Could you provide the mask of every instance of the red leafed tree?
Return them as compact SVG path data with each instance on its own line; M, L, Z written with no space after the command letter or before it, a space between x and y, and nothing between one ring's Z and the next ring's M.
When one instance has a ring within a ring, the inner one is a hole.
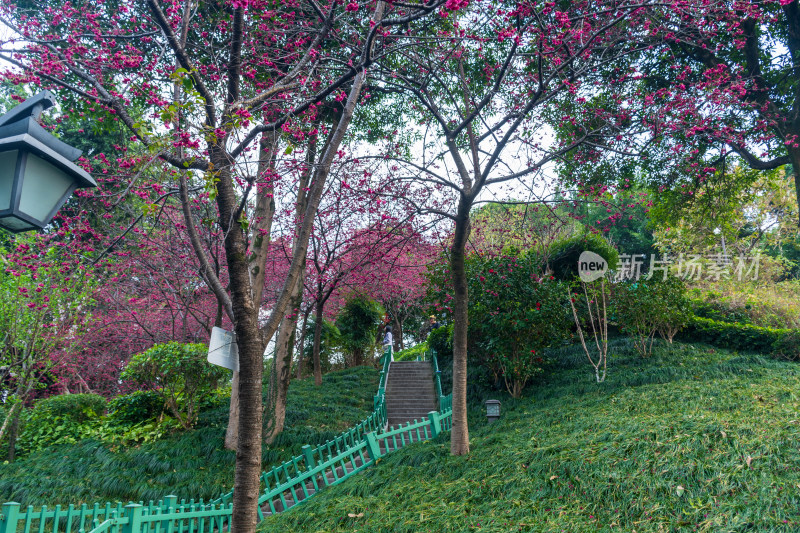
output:
M167 206L157 215L132 230L133 236L125 246L117 243L117 250L106 255L111 259L105 267L105 282L96 290L91 323L76 357L64 362L58 373L62 386L68 390L112 394L120 392L119 374L130 357L160 343L172 341L187 342L207 342L212 326L230 326L222 306L206 284L198 279L199 264L182 228L183 220L180 207ZM206 248L222 283L227 283L224 267L219 261L221 250L214 250L213 245L218 242L213 234L207 231L201 233L203 241L212 246ZM203 203L198 201L198 210Z
M172 186L179 190L187 234L197 257L202 277L231 317L236 332L240 358L238 398L240 407L232 529L238 533L253 532L256 526L262 435L262 375L264 346L278 328L295 293L303 266L314 217L330 169L362 93L369 66L393 44L392 29L405 28L438 9L442 2L390 4L289 1L276 4L259 0L237 0L220 4L149 0L68 4L3 4L0 12L12 35L3 41L3 57L14 66L3 74L16 82L42 84L70 97L76 110L93 112L98 120L121 121L146 162L156 157L177 171ZM269 245L270 205L275 193L268 178L280 166L276 156L289 144L320 134L325 138L308 178L308 186L295 191L302 216L295 233L291 267L268 319L259 320L265 250ZM222 236L229 283L225 288L198 240L195 221L187 211L196 188L210 192L217 207L213 221ZM341 110L331 125L317 120L317 105L326 99ZM129 152L125 158L131 185L145 175ZM282 377L285 371L277 366L272 373Z
M336 181L331 184L332 190L318 210L310 246L308 274L306 280L306 291L314 312L315 324L312 351L315 384L321 385L320 344L324 315L330 316L343 305L346 295L356 290L380 300L381 287L375 280L390 273L383 267L398 254L417 243L418 237L409 224L408 206L402 203L389 201L379 192L368 187L372 170L359 159L343 161Z

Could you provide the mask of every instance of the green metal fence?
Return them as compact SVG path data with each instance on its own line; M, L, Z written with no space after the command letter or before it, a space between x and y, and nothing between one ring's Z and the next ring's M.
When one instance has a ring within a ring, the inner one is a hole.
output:
M414 421L398 427L386 427L385 389L392 357L391 347L382 355L382 367L378 391L375 396L373 413L363 421L335 438L315 448L305 445L302 454L261 474L262 494L259 499L259 519L283 511L305 501L324 488L341 482L376 462L382 456L412 443L436 437L440 432L449 430L452 425L452 395L442 396L436 353L431 351L426 357L433 365L440 410L431 412L426 420ZM17 502L4 503L0 511L0 533L209 533L230 529L232 491L208 502L179 500L174 496L166 496L163 500L128 504L112 503L48 508L44 506L37 510L30 506L23 510Z

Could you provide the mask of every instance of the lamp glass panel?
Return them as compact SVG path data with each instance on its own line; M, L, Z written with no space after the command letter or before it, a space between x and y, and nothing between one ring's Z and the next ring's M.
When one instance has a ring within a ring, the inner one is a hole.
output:
M11 208L11 195L13 188L13 182L17 163L18 151L14 150L12 151L0 152L0 210L6 210Z
M19 208L21 212L37 220L41 220L46 223L45 217L55 208L73 183L73 179L66 173L50 163L33 154L28 153Z
M14 232L28 231L36 228L27 222L20 219L12 215L0 218L0 226L8 229Z
M497 404L489 404L485 407L487 407L487 416L499 416L499 405Z

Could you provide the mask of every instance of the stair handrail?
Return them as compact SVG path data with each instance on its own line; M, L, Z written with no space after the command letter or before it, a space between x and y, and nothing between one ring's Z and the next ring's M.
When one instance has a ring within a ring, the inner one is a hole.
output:
M121 502L78 506L70 505L64 510L59 504L50 510L46 505L37 510L30 506L23 510L18 503L10 502L0 505L0 533L16 533L20 524L43 533L74 533L78 531L89 533L107 533L110 529L130 533L148 533L156 522L178 521L175 533L191 532L194 526L192 520L207 520L221 531L230 524L233 490L209 501L179 500L171 495L157 501L130 503L123 507ZM450 430L452 423L451 395L442 396L435 350L431 355L436 370L435 377L440 403L439 410L429 414L429 419L410 422L397 428L386 428L385 388L392 357L392 347L387 347L381 359L382 367L379 389L374 399L375 409L365 420L331 440L313 449L308 445L302 446L303 453L261 474L261 481L264 486L259 501L265 503L282 492L342 461L344 457L360 454L363 460L358 468L325 485L338 483L375 462L382 455L377 440L394 439L396 450L398 436L402 447L407 443L401 435L414 431L427 437L435 437L442 431ZM364 449L369 449L369 460L364 460ZM265 518L259 506L259 519Z
M441 371L439 368L437 354L434 349L431 349L426 352L426 359L430 360L432 364L438 404L440 413L447 409L442 405L447 403L446 397L442 394L441 375Z
M378 390L374 397L374 410L377 411L380 406L385 405L385 391L390 367L393 357L393 351L391 345L388 345L385 350L380 360L382 367L380 374L380 377Z

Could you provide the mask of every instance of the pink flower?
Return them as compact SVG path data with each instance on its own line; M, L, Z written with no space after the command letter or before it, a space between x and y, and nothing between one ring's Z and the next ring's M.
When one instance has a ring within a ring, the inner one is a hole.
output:
M350 12L354 12L358 10L359 6L358 4L354 2L349 2L346 7L346 11Z

